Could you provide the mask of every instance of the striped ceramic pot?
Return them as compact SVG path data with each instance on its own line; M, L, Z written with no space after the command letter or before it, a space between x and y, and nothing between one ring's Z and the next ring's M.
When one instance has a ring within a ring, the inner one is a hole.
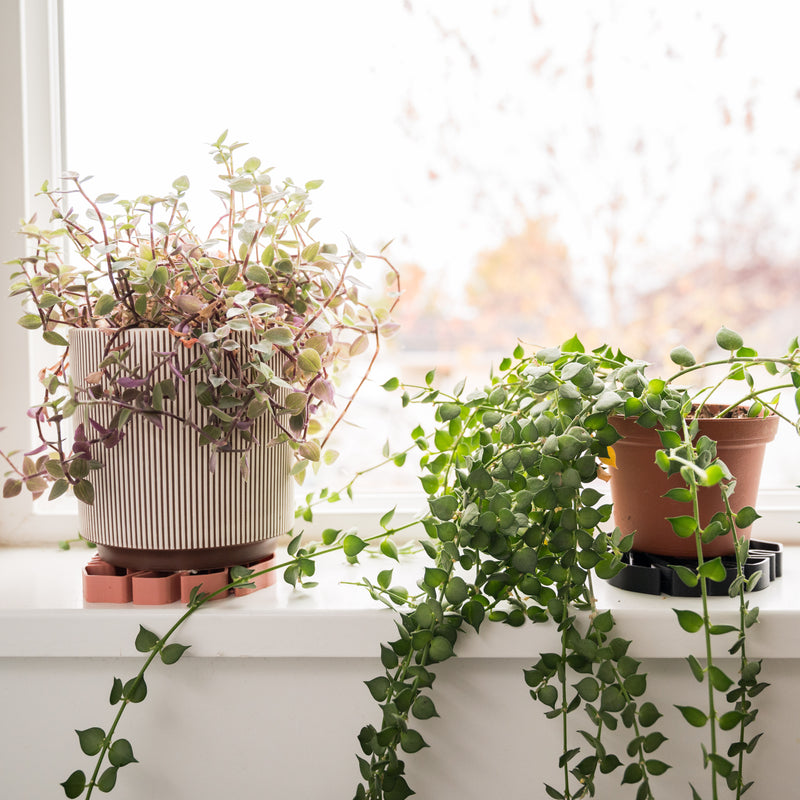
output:
M135 413L125 427L125 438L111 449L95 444L91 456L104 464L103 468L90 473L95 498L92 505L79 503L80 534L96 544L103 560L128 568L165 570L210 569L258 561L273 551L278 537L290 530L293 520L293 482L290 476L291 454L288 444L252 448L249 455L249 479L242 478L240 468L241 452L218 452L215 470L209 469L210 448L199 445L199 433L183 423L182 419L203 420L205 412L195 399L195 388L201 377L196 371L184 381L174 378L177 397L166 406L177 418L163 418L163 431ZM160 360L157 354L175 350L175 337L166 329L130 329L119 334L113 345L128 344L131 348L125 364L140 365L143 374L154 368ZM87 376L97 371L110 337L105 332L89 329L73 329L70 333L70 373L77 388L85 387ZM93 430L89 418L106 428L115 410L107 406L79 407L87 431ZM255 420L253 432L259 442L269 442L279 433L269 413ZM198 347L180 348L176 354L181 372L198 356ZM158 368L156 381L176 376L165 363Z

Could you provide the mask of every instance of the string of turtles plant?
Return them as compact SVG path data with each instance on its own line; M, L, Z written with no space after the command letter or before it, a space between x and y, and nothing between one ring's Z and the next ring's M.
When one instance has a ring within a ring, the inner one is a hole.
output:
M797 426L778 408L776 392L789 388L800 412L800 354L796 338L783 358L759 358L734 332L722 328L716 338L729 357L699 365L685 348L676 348L671 356L681 369L667 380L647 379L644 364L604 346L588 354L577 338L527 357L519 346L484 389L465 394L463 381L450 394L434 387L432 372L422 387L403 387L402 403L430 403L435 411L434 431L414 430L430 512L423 522L428 538L421 543L430 560L414 593L391 585L391 572L380 573L377 584L363 581L370 594L398 610L398 638L380 647L384 673L366 683L381 709L381 723L365 725L359 733L361 782L355 800L401 800L411 794L401 753L411 754L426 746L417 723L438 715L431 693L436 665L453 657L459 637L489 621L517 627L550 621L560 634L560 651L543 653L523 677L548 718L560 719L563 747L559 762L560 786L545 784L547 796L564 800L595 795L597 776L621 770L621 784L632 784L637 800L654 797L653 779L669 768L656 754L666 737L654 727L662 712L646 698L647 678L628 651L632 642L615 635L612 613L596 608L592 577L609 578L622 568L622 556L632 545L631 538L603 531L612 509L592 484L612 459L617 433L608 417L618 414L637 418L642 426L663 428L657 462L664 471L680 473L686 487L672 491L673 499L689 503L689 514L669 520L677 535L696 537L698 570L680 569L680 577L689 586L700 584L702 612L675 609L682 629L705 634L705 665L692 655L687 658L694 679L708 686L707 710L675 704L689 725L708 729L708 742L702 749L704 767L709 769L711 797L717 800L722 780L738 798L752 785L745 780L744 756L752 752L760 736L748 733L757 713L752 700L768 685L758 680L762 662L747 657L746 635L759 616L745 594L759 576L743 576L749 543L736 533L758 517L752 507L733 511L729 499L736 483L707 437L697 438L696 412L724 383L742 381L747 387L733 407L748 405L750 414L775 413ZM729 591L739 602L739 626L718 625L709 616L707 584L726 578L720 558L704 560L701 545L733 530L738 574ZM722 365L726 374L718 383L694 396L680 387L687 375L703 367ZM727 509L703 527L699 516L698 490L718 485ZM738 677L729 677L713 658L712 636L733 636L730 654L740 654ZM621 727L629 739L620 755L610 752L607 733ZM568 719L582 708L588 722L575 740ZM751 372L758 366L777 379L767 388L758 388ZM738 739L723 754L717 733L738 729ZM691 786L693 800L702 796Z

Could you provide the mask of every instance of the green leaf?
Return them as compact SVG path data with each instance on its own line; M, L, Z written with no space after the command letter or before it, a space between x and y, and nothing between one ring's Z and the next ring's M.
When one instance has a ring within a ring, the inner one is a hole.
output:
M708 716L702 711L696 707L675 705L676 709L677 708L687 722L694 727L704 727L708 721Z
M670 565L671 569L675 571L678 576L685 585L689 587L693 587L697 585L699 580L698 575L690 568L683 565Z
M115 677L113 681L112 688L109 698L109 702L112 706L117 704L122 698L123 690L123 686L122 682L119 678Z
M580 697L587 702L594 702L599 695L599 685L596 679L590 676L589 675L573 686Z
M442 636L435 636L430 644L429 651L431 659L438 662L443 661L453 656L453 649L449 640Z
M703 625L703 617L699 614L690 610L683 610L673 609L677 616L680 626L686 631L692 633L701 629Z
M45 331L42 335L43 340L49 344L60 347L66 347L68 344L67 340L60 334L55 331Z
M389 679L384 676L380 676L365 682L365 684L370 692L374 700L378 702L383 702L386 700L391 685Z
M73 486L73 492L76 498L87 505L92 505L94 501L94 489L92 484L85 477Z
M28 330L34 330L42 326L41 318L36 314L26 314L21 317L17 321L19 325Z
M382 383L382 388L387 391L394 391L400 386L400 382L398 378L392 377L383 384Z
M379 586L383 589L388 589L391 584L393 573L392 568L387 570L383 570L379 572L376 579Z
M561 345L561 350L566 353L585 353L585 349L584 346L576 334Z
M138 651L144 653L152 651L157 645L160 639L156 634L140 625L138 633L135 640L135 646Z
M692 492L688 488L682 487L676 487L671 489L663 495L663 497L677 502L691 502L693 498Z
M125 739L119 739L113 743L108 753L109 761L114 767L122 767L137 761L133 753L132 747L129 741Z
M639 718L640 724L644 727L651 727L662 715L657 708L652 702L644 702L639 709Z
M147 687L143 677L135 677L126 682L123 688L123 697L132 703L138 703L143 701L147 695Z
M721 729L726 731L731 730L734 728L743 720L744 716L740 711L730 711L723 714L719 719L719 725Z
M702 682L704 678L704 669L695 656L691 655L686 658L694 677L698 682Z
M687 538L693 535L697 528L696 520L692 516L682 515L683 516L671 517L666 518L676 535L683 538Z
M716 341L719 347L732 352L738 350L743 344L743 339L739 334L723 326L718 331L716 335Z
M422 737L417 731L409 729L403 732L400 739L400 745L404 751L411 754L416 752L428 746Z
M343 544L343 550L346 556L351 557L357 556L367 545L361 538L354 534L349 534L344 537Z
M414 702L411 709L411 712L413 716L419 719L427 719L439 716L432 700L428 697L424 695L420 695Z
M712 665L708 669L709 678L710 682L715 689L721 692L725 692L733 685L733 681L718 667Z
M443 495L443 496L430 500L429 504L431 511L435 517L444 521L452 519L458 506L457 499L452 495Z
M673 362L679 366L684 367L690 367L696 364L695 358L689 350L684 346L677 346L670 353L670 357Z
M88 729L75 731L79 739L80 748L86 755L91 756L98 754L102 748L105 741L106 733L102 728L97 727L93 727Z
M396 507L389 511L384 514L380 519L379 524L382 529L387 529L389 524L393 518L396 510Z
M303 372L313 374L319 373L322 367L321 356L315 349L308 347L301 350L297 357L297 365Z
M461 411L461 407L455 403L444 403L439 406L439 414L443 422L444 421L448 421L458 417Z
M73 800L81 795L86 787L86 774L81 770L75 770L64 782L60 784L63 787L66 797Z
M104 317L113 311L116 306L117 302L116 298L112 295L108 294L102 294L97 300L94 307L94 315L97 317Z
M190 646L176 643L172 643L163 648L160 653L161 659L164 664L169 665L176 663Z
M727 572L719 556L712 560L704 562L698 569L698 575L715 582L720 582L725 580L727 576Z
M639 783L642 778L642 767L637 763L631 763L626 768L621 782L622 784L631 783Z
M384 555L397 561L399 561L399 554L397 546L393 540L388 538L381 540L380 549L383 554Z
M116 782L118 767L111 766L105 770L97 781L96 785L99 790L105 793L111 792L114 788Z
M445 597L450 603L457 606L464 602L470 594L466 582L459 576L453 576L447 583L445 590Z
M742 508L736 515L735 520L736 527L740 529L745 529L751 526L761 516L750 506Z

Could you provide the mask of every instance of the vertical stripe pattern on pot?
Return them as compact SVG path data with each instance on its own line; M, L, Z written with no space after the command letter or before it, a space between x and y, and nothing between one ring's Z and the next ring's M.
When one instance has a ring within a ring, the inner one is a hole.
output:
M166 365L160 367L155 380L174 378L177 399L164 402L164 410L176 415L178 419L162 417L163 431L136 413L127 424L123 441L112 449L95 444L91 455L105 465L88 476L95 489L94 505L79 504L81 535L94 542L117 547L159 550L213 548L256 542L281 535L291 528L293 517L293 483L290 476L291 456L289 445L255 446L249 451L249 480L242 479L240 471L241 452L218 452L215 471L209 469L210 448L199 444L199 434L181 421L190 418L202 425L213 421L194 397L200 377L195 371L181 382ZM158 363L158 354L175 350L176 339L167 329L132 329L121 333L114 342L132 346L125 363L146 373ZM73 329L70 333L70 373L78 389L84 388L87 375L97 371L110 337L105 332L88 329ZM78 416L91 439L95 434L88 417L106 428L115 412L110 406L96 405L89 409L81 405ZM279 432L269 413L254 420L253 432L259 443L271 442ZM182 370L200 355L199 347L178 346L177 355Z

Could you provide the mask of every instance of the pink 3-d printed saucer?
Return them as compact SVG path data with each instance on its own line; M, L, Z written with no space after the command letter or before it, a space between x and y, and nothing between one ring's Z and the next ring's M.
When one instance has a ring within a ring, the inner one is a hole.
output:
M115 566L103 560L96 554L83 569L82 579L84 600L88 603L110 603L117 604L132 603L136 605L163 605L178 602L187 604L194 588L205 593L211 593L220 589L230 582L229 569L193 572L135 571ZM252 593L275 583L275 572L268 572L253 579L254 587L235 589L236 596ZM256 572L267 568L274 559L273 553L267 559L243 565ZM218 594L214 599L220 599L228 595L231 591Z

